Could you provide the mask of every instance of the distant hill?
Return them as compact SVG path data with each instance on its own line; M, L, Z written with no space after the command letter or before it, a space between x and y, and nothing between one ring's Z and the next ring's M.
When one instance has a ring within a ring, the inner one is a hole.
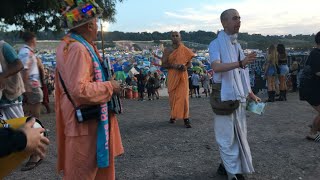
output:
M314 45L314 35L287 35L275 36L277 35L269 36L270 35L265 36L258 34L239 33L239 40L244 48L257 49L265 50L272 44L283 43L287 47L292 48L305 49L311 49ZM148 32L123 32L116 31L112 32L104 32L103 36L107 46L124 46L125 41L136 42L136 48L144 48L143 45L137 42L146 41L149 43L159 44L160 42L168 44L170 37L170 32L163 32L165 33L155 32L150 33ZM180 31L181 35L187 46L197 49L206 49L208 45L217 35L216 33L212 32L203 31L199 30L200 31L185 32L187 31ZM38 40L60 40L64 36L64 32L57 33L59 32L45 31L47 32L40 32L36 35ZM13 44L21 43L21 41L18 37L19 32L0 32L0 39L3 39ZM100 37L97 39L101 39Z

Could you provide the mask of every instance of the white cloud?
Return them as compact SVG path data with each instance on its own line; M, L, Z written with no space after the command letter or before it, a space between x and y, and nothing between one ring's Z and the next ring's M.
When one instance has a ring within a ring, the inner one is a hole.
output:
M265 34L310 34L315 33L320 30L320 18L319 14L320 0L314 0L303 1L299 0L267 0L269 1L261 0L245 0L238 3L227 3L220 5L204 5L198 9L190 8L172 11L166 11L165 14L166 18L175 20L175 23L166 22L166 24L154 24L154 29L160 29L156 31L166 31L171 28L177 27L178 23L176 22L180 22L180 28L188 31L199 30L215 31L222 28L219 18L222 11L229 8L234 8L238 10L242 19L242 24L241 31L244 32Z

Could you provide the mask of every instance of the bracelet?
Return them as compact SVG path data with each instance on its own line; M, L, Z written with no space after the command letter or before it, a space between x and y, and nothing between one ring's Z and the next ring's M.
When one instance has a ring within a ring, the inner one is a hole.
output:
M238 61L239 63L239 67L243 69L244 68L242 62L243 61Z

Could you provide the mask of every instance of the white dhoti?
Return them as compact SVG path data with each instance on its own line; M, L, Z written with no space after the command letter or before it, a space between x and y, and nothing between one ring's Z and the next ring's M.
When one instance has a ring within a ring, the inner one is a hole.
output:
M22 105L22 102L18 102L8 105L1 105L0 110L0 115L3 120L7 120L17 118L24 117L24 113Z
M215 113L214 120L214 129L216 140L219 146L220 155L226 170L228 172L232 174L244 174L253 173L254 171L250 149L247 139L246 111L246 103L240 103L239 107L233 114L229 115L216 115Z

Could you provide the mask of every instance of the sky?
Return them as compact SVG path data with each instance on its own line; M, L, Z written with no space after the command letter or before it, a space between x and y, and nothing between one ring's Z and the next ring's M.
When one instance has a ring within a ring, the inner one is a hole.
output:
M299 34L312 34L320 31L320 13L319 15L320 0L124 0L124 3L117 3L116 10L117 10L116 19L116 23L104 23L104 30L111 31L136 32L166 32L174 30L196 31L200 30L217 32L222 29L220 21L220 14L225 10L231 8L237 9L241 17L241 32L247 32L251 34L276 35Z

